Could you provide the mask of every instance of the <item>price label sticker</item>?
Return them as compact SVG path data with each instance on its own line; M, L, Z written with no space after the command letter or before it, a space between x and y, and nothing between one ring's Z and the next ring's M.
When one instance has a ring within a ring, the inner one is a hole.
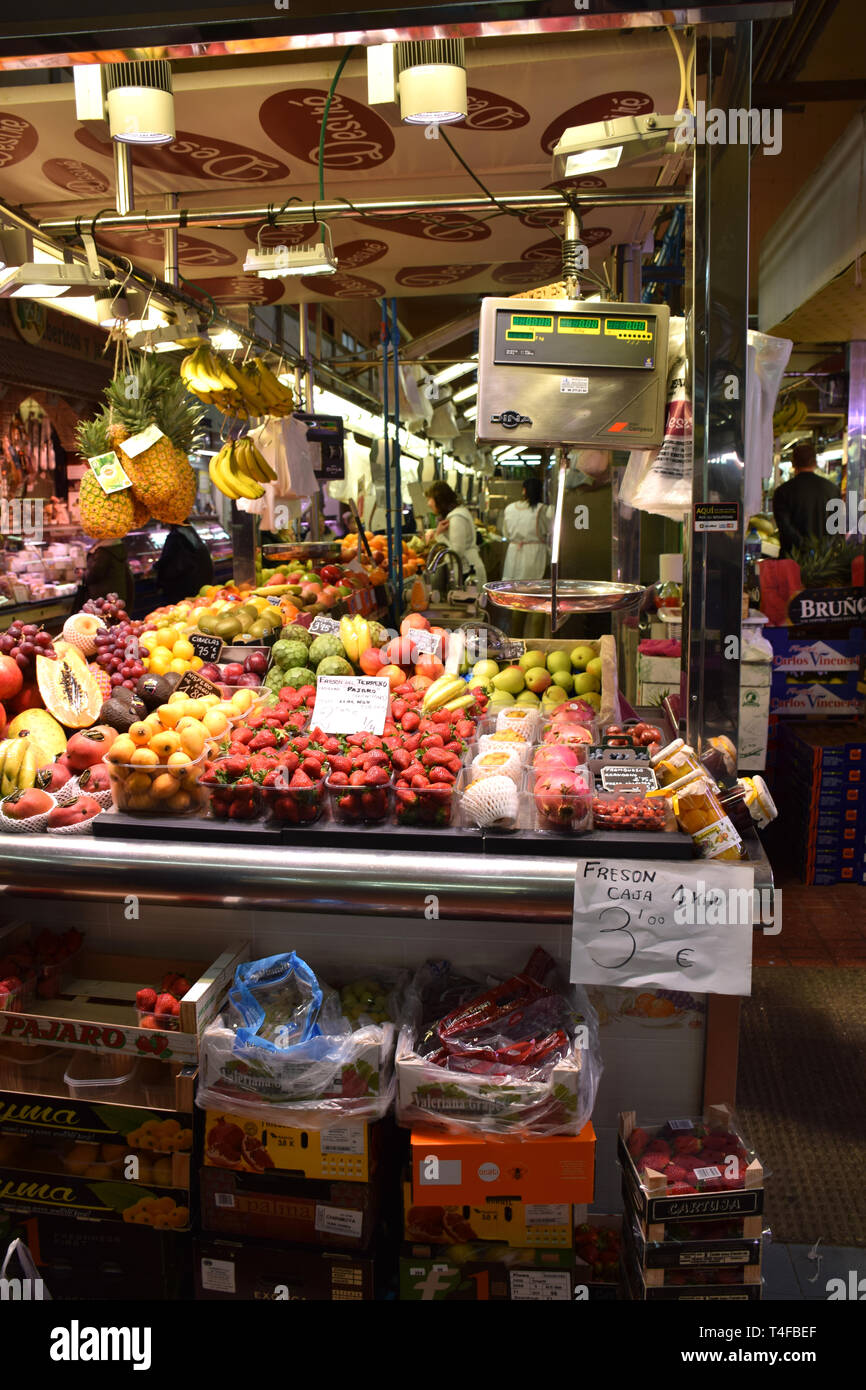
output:
M586 858L579 861L575 882L570 979L574 982L629 988L679 990L745 996L751 993L752 932L755 909L752 866L695 861L671 867L637 861Z
M114 451L110 451L87 459L88 464L95 475L100 486L105 493L109 495L133 486L131 481Z
M626 785L638 786L653 789L658 785L654 770L650 766L630 764L604 765L600 773L603 790L614 790Z
M387 679L380 677L358 677L319 676L316 687L316 698L310 726L321 728L325 733L344 734L363 732L382 735L389 705L390 687Z
M308 630L314 634L329 634L338 635L340 628L339 621L327 617L323 615L317 615L313 620Z
M439 635L423 629L414 629L409 633L413 651L418 654L424 654L431 653L440 656L441 640Z
M223 647L223 641L219 637L198 633L190 634L189 639L195 653L204 663L213 663L218 661Z
M151 424L145 429L121 442L120 447L128 458L134 458L153 446L164 436L163 432L156 424Z

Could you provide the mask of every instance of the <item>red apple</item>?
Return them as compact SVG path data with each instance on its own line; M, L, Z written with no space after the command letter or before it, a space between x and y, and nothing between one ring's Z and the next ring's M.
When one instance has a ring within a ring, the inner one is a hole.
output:
M21 692L24 683L22 670L12 656L4 654L0 656L0 700L6 701L12 699Z
M243 665L244 671L248 673L254 673L258 675L263 675L267 670L268 662L268 658L266 654L262 652L251 652L245 659Z
M220 683L222 679L222 675L219 666L215 663L205 663L200 669L198 673L203 679L216 683Z
M400 627L400 632L401 636L405 636L414 629L430 630L430 623L421 613L409 613L402 621Z
M382 667L376 674L388 679L391 690L394 691L399 686L403 684L407 679L406 674L401 668L393 664L389 664Z
M244 673L244 667L242 663L238 662L229 662L222 669L221 678L224 683L231 685L236 685L239 679Z
M261 684L261 680L259 676L251 672L242 672L234 683L237 688L259 688Z

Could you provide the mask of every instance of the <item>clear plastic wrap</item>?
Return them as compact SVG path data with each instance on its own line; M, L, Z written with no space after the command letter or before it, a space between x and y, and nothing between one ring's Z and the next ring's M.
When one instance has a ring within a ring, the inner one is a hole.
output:
M319 981L309 966L293 953L239 966L226 1013L209 1025L201 1039L197 1104L201 1108L268 1118L271 1122L319 1130L346 1123L377 1120L389 1110L395 1094L393 1059L398 1024L402 1022L405 975L380 969L375 980L366 979L343 987L341 994Z
M493 984L489 975L458 976L447 961L428 961L415 975L407 996L407 1018L397 1041L397 1119L403 1126L435 1126L458 1132L494 1134L578 1134L590 1118L602 1068L596 1016L583 989L558 980L554 961L537 947L521 974Z

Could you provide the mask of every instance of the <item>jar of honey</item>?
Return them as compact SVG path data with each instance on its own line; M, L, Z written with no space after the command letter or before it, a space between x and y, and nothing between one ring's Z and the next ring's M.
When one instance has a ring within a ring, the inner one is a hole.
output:
M702 857L730 861L739 861L742 857L742 840L731 820L725 813L712 783L703 771L689 773L661 788L647 792L648 797L669 797L674 814L681 829L689 834Z
M680 738L677 738L649 759L661 786L666 786L687 774L704 771L695 751Z

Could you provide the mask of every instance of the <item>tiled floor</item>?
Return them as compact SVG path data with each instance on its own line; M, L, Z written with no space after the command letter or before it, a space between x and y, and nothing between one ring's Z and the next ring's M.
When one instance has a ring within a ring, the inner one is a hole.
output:
M755 966L866 967L866 884L804 885L782 871L775 874L776 889L781 892L781 931L777 936L755 932L753 958Z

